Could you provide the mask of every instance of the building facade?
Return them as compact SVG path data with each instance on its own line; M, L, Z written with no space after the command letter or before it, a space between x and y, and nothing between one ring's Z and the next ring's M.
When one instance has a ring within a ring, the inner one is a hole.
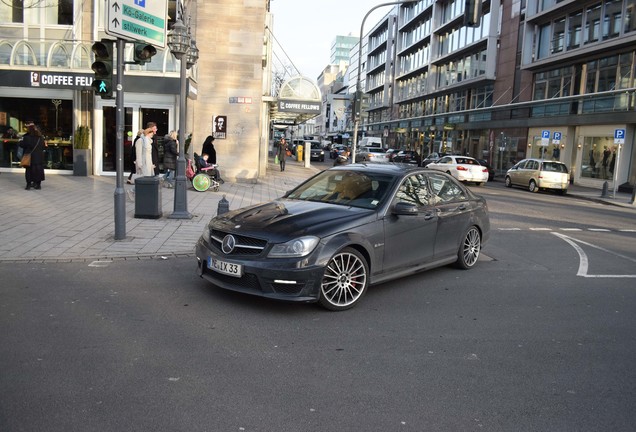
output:
M91 173L97 175L114 175L116 167L116 119L115 99L103 99L95 95L91 86L94 74L91 68L94 57L91 48L93 43L102 39L116 40L106 32L106 1L52 0L48 2L0 2L0 102L0 132L6 135L9 128L23 134L25 122L34 121L47 137L46 168L50 173L73 174L74 159L73 136L79 125L91 128ZM198 63L188 70L186 133L192 135L190 153L199 151L207 135L216 134L215 147L226 178L253 182L265 169L269 124L267 95L270 91L268 56L269 50L266 27L271 24L268 0L246 0L239 4L230 0L212 0L197 10L197 3L169 1L166 22L174 23L178 15L187 23L200 51ZM179 130L180 86L180 65L168 48L157 47L157 54L143 66L133 64L133 43L125 43L123 85L124 93L124 165L126 171L130 169L130 146L136 133L150 121L158 123L160 141L170 130ZM17 139L5 137L0 144L0 170L19 170ZM222 134L214 129L214 118L220 116L228 119Z

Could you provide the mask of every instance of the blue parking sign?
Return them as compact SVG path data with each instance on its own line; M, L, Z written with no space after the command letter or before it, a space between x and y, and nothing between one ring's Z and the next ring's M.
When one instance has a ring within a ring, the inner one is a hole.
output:
M615 139L625 139L625 129L615 129L614 136Z
M560 132L554 132L553 137L554 140L559 141L560 141L562 137L562 133Z
M550 131L548 130L543 130L542 133L542 139L549 139L550 137Z

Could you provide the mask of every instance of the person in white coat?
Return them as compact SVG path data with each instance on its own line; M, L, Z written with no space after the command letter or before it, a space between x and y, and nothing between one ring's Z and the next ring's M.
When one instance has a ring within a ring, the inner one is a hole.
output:
M141 176L154 176L154 168L155 166L152 162L152 142L154 133L153 128L146 128L144 131L141 141L138 141L136 145L136 158L137 174Z

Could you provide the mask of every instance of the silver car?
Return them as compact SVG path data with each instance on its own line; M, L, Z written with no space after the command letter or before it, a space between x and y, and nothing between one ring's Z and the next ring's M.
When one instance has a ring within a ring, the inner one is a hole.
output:
M356 156L356 162L364 162L385 163L390 161L387 155L385 150L380 147L361 147L358 152Z
M532 192L537 192L541 189L549 189L558 191L562 194L566 194L569 184L569 171L563 162L539 159L524 159L508 170L505 179L505 185L508 187L517 186L526 187Z

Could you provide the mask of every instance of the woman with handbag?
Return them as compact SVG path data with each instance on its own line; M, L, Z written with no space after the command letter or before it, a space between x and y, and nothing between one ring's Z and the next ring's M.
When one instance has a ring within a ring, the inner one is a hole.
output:
M33 124L29 124L27 128L27 132L23 137L20 146L24 150L23 163L21 163L25 168L26 190L34 189L41 189L41 182L45 180L44 165L44 151L46 143L39 129ZM30 162L25 162L25 157L30 158Z

